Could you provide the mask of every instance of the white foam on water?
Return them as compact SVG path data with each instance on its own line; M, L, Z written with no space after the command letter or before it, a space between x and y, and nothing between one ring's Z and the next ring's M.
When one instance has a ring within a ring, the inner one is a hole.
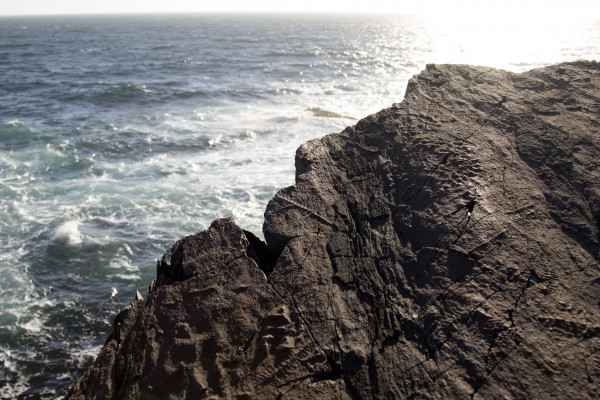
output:
M75 301L71 300L66 300L62 303L65 309L68 309L75 306L76 305Z
M135 272L139 271L139 267L132 264L129 256L122 254L121 250L117 251L117 255L112 258L111 259L108 266L114 269L123 269L128 272Z
M122 273L114 275L117 278L121 280L135 282L137 282L142 279L141 275L137 274L121 274Z
M35 334L39 333L43 330L44 326L44 325L43 321L39 318L35 318L35 317L24 323L18 323L15 325L31 333Z
M4 370L2 375L4 379L10 379L10 375L19 375L16 363L12 360L15 360L14 352L0 345L0 368ZM20 379L15 382L10 382L10 384L5 384L0 386L0 398L5 399L16 399L20 395L28 390L30 386L27 381Z
M82 245L83 241L83 237L79 229L81 222L77 220L71 220L64 223L57 228L55 232L54 239L65 242L70 246L78 246Z
M247 128L243 134L243 138L246 138L250 140L256 140L257 135L255 131L248 129Z
M93 344L93 338L87 338L81 341L80 341L73 346L70 346L69 351L72 358L74 360L81 366L88 365L90 361L96 358L102 346ZM68 377L73 378L72 375Z
M131 248L128 244L124 243L126 244L123 244L124 251L125 250L128 254L129 256L133 256L134 253L133 252Z
M210 138L207 143L210 147L214 147L220 143L223 137L223 135L219 134Z

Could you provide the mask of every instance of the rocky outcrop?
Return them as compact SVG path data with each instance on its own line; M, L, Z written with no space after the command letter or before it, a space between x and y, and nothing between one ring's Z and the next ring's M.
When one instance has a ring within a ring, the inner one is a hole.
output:
M208 230L178 241L162 258L150 295L118 314L113 331L93 367L78 380L66 398L340 398L456 398L600 398L600 66L594 62L576 62L516 74L488 68L454 65L432 65L410 80L404 100L338 133L308 142L299 148L296 156L297 184L280 191L270 202L265 213L264 234L268 246L227 219L215 221Z

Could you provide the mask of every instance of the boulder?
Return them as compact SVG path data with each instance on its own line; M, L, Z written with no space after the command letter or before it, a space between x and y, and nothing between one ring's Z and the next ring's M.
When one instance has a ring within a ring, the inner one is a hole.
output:
M431 65L409 81L404 100L339 132L303 144L296 153L296 184L277 193L267 206L263 231L266 244L228 219L216 220L208 230L180 240L163 256L148 297L136 301L116 317L114 328L93 367L76 382L66 398L131 398L380 399L599 398L600 386L600 64L584 61L536 69L519 74L489 68L460 65Z

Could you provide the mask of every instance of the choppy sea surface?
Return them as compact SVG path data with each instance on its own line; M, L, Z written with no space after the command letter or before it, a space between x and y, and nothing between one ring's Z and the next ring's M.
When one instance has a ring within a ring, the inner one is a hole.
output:
M0 398L61 398L82 370L90 366L111 329L112 319L121 308L133 301L137 289L145 295L149 283L155 276L156 261L176 239L207 228L213 219L232 215L241 226L260 235L265 204L280 189L294 183L294 152L302 142L340 130L367 115L402 100L407 80L431 62L479 64L519 71L563 61L600 58L600 21L518 20L513 21L429 18L397 15L202 15L0 17ZM338 113L340 117L324 118L316 109Z

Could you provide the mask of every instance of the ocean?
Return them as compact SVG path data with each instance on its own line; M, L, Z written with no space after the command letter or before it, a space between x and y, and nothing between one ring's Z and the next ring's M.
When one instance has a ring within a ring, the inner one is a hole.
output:
M112 320L119 310L134 300L137 289L146 296L148 284L155 276L156 260L179 238L203 230L215 219L232 215L240 226L261 236L263 212L269 199L280 189L294 183L294 151L302 142L340 130L359 119L402 100L408 79L430 63L467 63L520 71L564 61L600 58L600 20L515 19L508 22L497 16L486 20L466 16L456 19L396 15L174 14L170 15L0 17L0 397L29 399L62 397L84 369L90 367L112 327Z

